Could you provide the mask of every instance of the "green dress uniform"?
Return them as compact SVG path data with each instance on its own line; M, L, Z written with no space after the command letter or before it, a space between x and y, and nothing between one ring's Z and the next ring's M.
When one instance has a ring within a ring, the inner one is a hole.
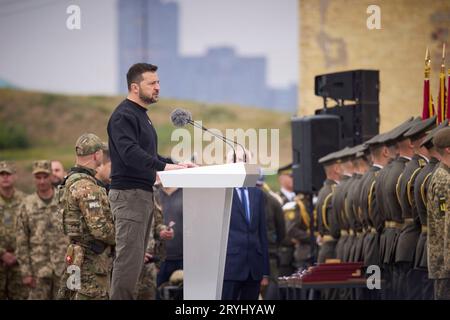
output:
M345 200L348 190L350 186L350 182L351 176L344 175L341 180L339 184L335 189L332 199L332 209L330 222L331 234L334 238L338 238L336 246L336 258L341 260L345 262L344 249L349 236L349 229L350 227L344 212Z
M337 239L332 237L330 229L330 225L331 205L332 201L333 191L337 185L336 181L328 179L326 179L323 186L320 190L318 194L318 198L316 204L316 210L318 225L318 231L322 239L322 244L319 249L318 260L319 263L324 263L328 259L336 259L336 249Z
M396 297L399 299L418 299L417 280L414 272L410 272L413 268L413 263L415 251L421 230L419 219L413 219L413 212L416 208L414 201L414 183L417 176L421 169L427 164L428 160L421 155L415 154L412 158L406 165L398 181L397 188L399 201L401 208L404 224L400 232L397 242L395 252L395 263L397 271L396 277L397 277Z

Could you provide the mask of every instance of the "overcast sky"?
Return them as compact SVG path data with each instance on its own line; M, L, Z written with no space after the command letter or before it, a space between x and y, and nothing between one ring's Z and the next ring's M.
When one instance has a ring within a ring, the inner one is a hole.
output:
M0 0L0 78L24 88L56 92L91 94L115 94L117 83L117 5L115 0ZM197 55L205 53L208 47L225 45L235 47L239 54L247 56L263 55L268 58L268 85L282 87L298 81L298 43L297 0L163 0L179 2L180 6L180 45L181 55ZM66 10L70 4L77 4L81 9L81 30L67 30L66 25L67 15Z

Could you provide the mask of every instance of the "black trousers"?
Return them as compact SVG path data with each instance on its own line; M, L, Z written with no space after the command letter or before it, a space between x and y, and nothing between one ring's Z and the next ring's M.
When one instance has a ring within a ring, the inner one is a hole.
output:
M241 281L225 280L223 284L222 296L222 300L257 300L259 295L260 289L260 280L253 280L250 275L245 281Z

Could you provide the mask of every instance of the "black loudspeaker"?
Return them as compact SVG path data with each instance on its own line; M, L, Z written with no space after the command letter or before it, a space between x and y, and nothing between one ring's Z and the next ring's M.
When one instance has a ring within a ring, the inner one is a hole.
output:
M332 107L334 108L319 109L314 112L317 114L327 114L339 116L341 123L341 147L358 145L368 140L379 133L379 125L380 121L379 108L379 103L360 103L362 104L340 106Z
M336 100L351 100L357 103L379 103L379 70L353 70L351 71L339 72L315 76L315 95Z
M293 167L294 191L304 193L315 193L321 188L325 179L325 174L322 165L318 164L318 159L330 153L338 150L341 145L340 136L341 138L341 120L339 116L333 115L316 115L299 118L293 118L291 122L293 153Z

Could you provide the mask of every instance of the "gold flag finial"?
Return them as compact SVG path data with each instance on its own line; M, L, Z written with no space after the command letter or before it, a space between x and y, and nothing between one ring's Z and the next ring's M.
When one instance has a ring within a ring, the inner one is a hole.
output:
M443 43L442 50L442 57L441 68L445 74L445 43Z
M425 78L429 79L428 78L430 77L431 65L431 61L430 52L428 48L428 46L426 50L425 63Z

